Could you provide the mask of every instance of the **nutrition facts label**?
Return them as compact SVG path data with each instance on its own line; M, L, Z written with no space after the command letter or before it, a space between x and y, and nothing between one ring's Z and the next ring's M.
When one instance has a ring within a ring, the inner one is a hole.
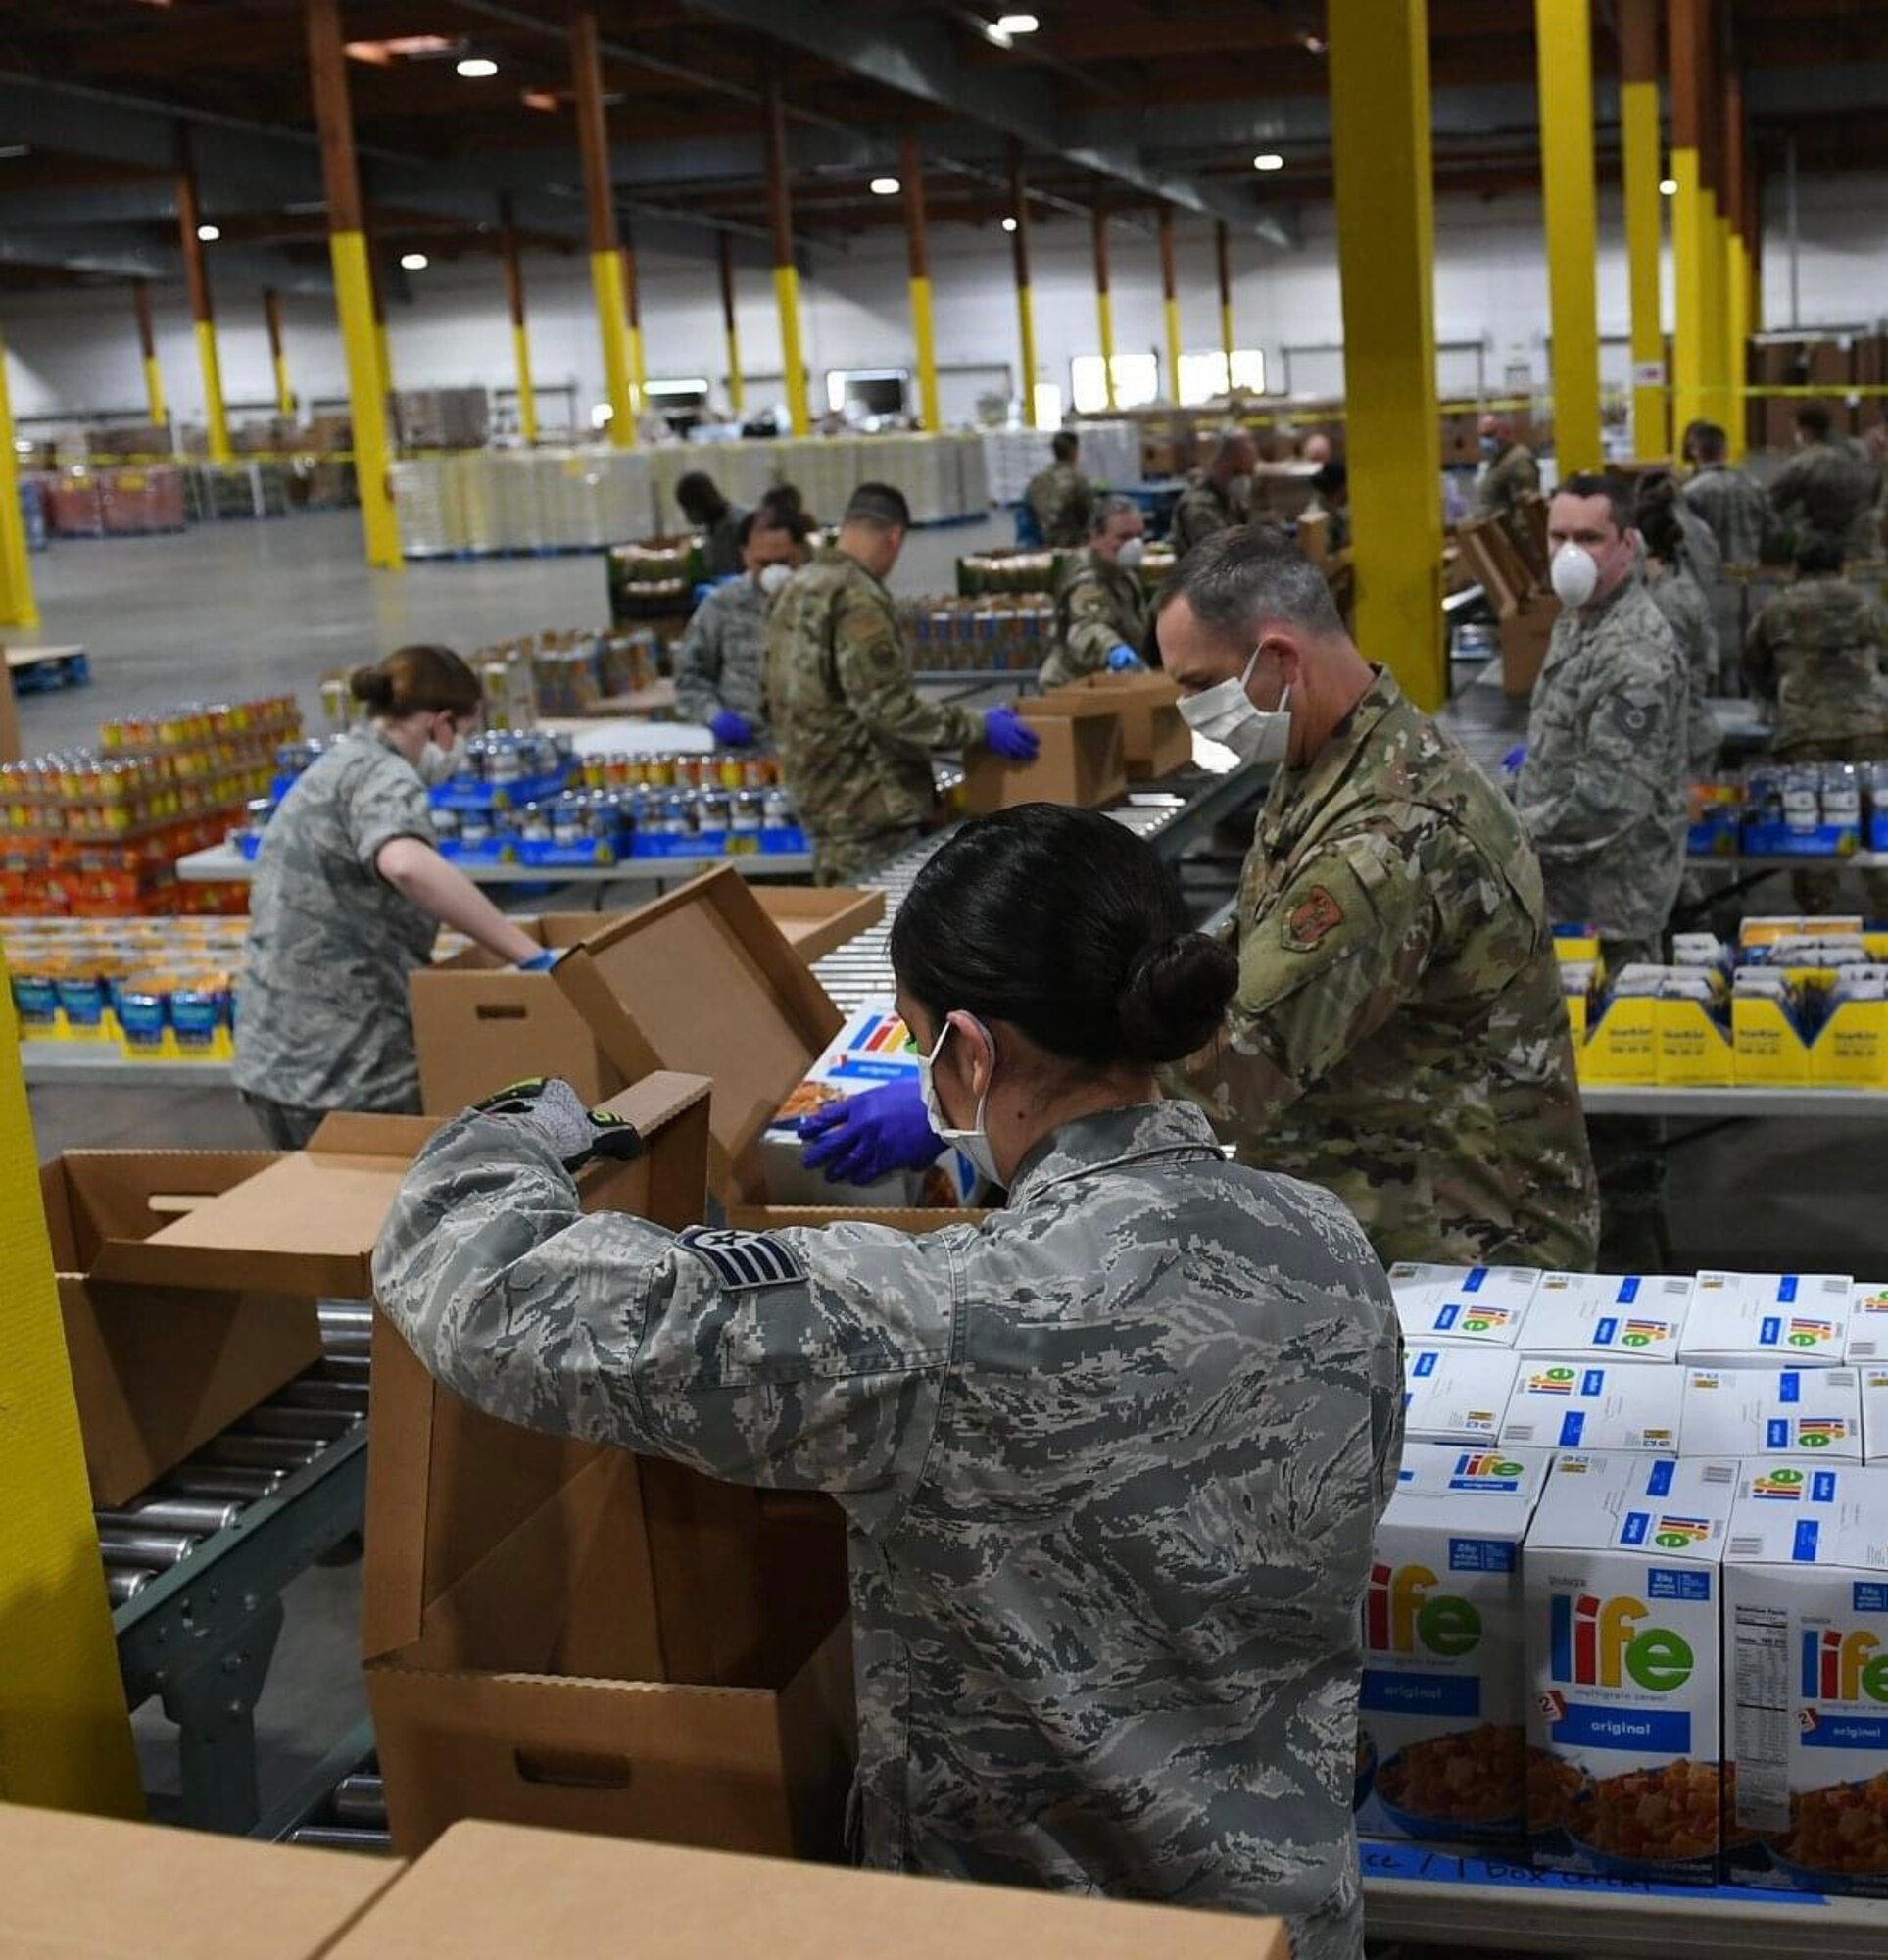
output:
M1788 1700L1789 1626L1785 1612L1741 1605L1733 1615L1731 1660L1734 1697L1733 1757L1736 1769L1735 1819L1742 1828L1764 1831L1788 1830L1790 1821L1788 1775L1790 1725Z

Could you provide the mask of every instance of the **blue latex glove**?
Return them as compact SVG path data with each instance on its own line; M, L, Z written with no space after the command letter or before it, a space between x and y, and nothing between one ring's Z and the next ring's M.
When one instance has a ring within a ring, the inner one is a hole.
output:
M1107 657L1106 664L1109 671L1116 672L1134 670L1142 667L1142 662L1135 650L1125 644L1116 646Z
M696 583L693 589L692 596L695 603L699 605L707 598L714 588L715 581L703 581Z
M723 709L715 713L709 724L710 732L715 742L722 747L747 747L754 741L754 728L747 717L734 710Z
M1040 737L1009 706L998 706L986 710L984 718L984 742L992 752L1008 760L1022 761L1034 760L1040 751Z
M1525 762L1527 752L1525 743L1514 747L1502 758L1501 766L1504 773L1517 773Z
M538 972L549 971L557 964L559 955L557 950L547 949L527 960L518 963L516 970L520 972Z
M828 1183L870 1184L898 1170L921 1169L935 1162L944 1145L932 1128L915 1079L887 1084L820 1110L801 1120L800 1135L809 1142L803 1158L809 1169L824 1169Z

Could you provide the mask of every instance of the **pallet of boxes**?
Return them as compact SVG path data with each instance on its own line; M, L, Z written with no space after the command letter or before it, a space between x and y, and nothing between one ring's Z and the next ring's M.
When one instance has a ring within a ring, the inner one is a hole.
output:
M1513 527L1499 517L1477 517L1456 525L1454 535L1461 566L1482 590L1496 616L1501 653L1503 690L1512 697L1528 697L1545 660L1552 629L1561 610L1549 584L1545 503L1536 496L1524 499L1521 523Z

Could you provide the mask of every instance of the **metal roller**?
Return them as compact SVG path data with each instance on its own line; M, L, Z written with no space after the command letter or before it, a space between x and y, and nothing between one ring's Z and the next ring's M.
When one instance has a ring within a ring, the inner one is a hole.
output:
M345 1354L329 1352L320 1366L321 1378L365 1385L369 1381L370 1356L366 1354Z
M379 1775L363 1773L344 1778L333 1792L330 1807L335 1824L385 1831L387 1827L387 1811L384 1782Z
M120 1531L163 1530L209 1535L233 1525L241 1515L242 1505L236 1500L206 1498L135 1498L129 1507L95 1512L99 1528Z
M371 1339L364 1335L357 1336L350 1333L325 1338L323 1344L323 1359L330 1362L339 1359L351 1360L365 1365L371 1358Z
M196 1548L198 1538L187 1534L150 1530L123 1530L105 1528L99 1534L101 1553L108 1567L116 1569L161 1569L176 1564Z
M387 1831L330 1825L307 1825L295 1829L289 1834L288 1842L293 1845L353 1851L390 1853L392 1848L390 1836Z
M202 1458L214 1464L283 1471L299 1470L318 1452L319 1444L297 1438L228 1433L213 1439L199 1454Z
M134 1598L158 1577L154 1571L125 1569L107 1571L108 1597L114 1608Z
M368 1391L365 1383L345 1382L314 1377L306 1377L287 1385L270 1399L269 1407L324 1410L356 1417L365 1416L368 1404Z
M270 1402L251 1410L236 1427L237 1434L291 1438L324 1444L335 1441L353 1427L357 1419L348 1413L280 1406Z
M214 1465L194 1459L171 1471L153 1494L166 1502L175 1497L225 1499L241 1503L254 1501L271 1494L283 1480L285 1472L279 1468Z

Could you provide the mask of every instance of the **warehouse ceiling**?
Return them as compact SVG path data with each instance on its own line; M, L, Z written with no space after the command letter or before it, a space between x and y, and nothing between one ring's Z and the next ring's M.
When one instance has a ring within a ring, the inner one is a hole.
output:
M902 220L902 200L869 187L896 172L906 132L922 140L932 225L995 227L1009 211L1008 150L1022 145L1035 225L1086 222L1098 202L1127 224L1150 225L1160 205L1225 220L1235 233L1290 250L1304 210L1331 196L1324 6L1315 0L1034 0L1033 31L984 0L602 0L604 64L617 209L639 245L705 256L725 233L746 262L766 262L762 84L777 79L786 97L797 239L813 260ZM303 0L6 0L0 11L0 289L128 278L180 279L175 188L179 130L188 125L218 288L326 289L325 209L309 94ZM370 224L383 255L422 245L430 258L496 251L502 208L537 248L582 250L583 222L563 0L362 0L345 11L353 106ZM1888 7L1879 0L1727 0L1727 44L1748 77L1755 168L1773 177L1792 142L1802 172L1888 169ZM1538 185L1532 8L1523 0L1429 0L1437 191L1497 196ZM1616 46L1600 0L1595 54L1600 169L1617 170Z

